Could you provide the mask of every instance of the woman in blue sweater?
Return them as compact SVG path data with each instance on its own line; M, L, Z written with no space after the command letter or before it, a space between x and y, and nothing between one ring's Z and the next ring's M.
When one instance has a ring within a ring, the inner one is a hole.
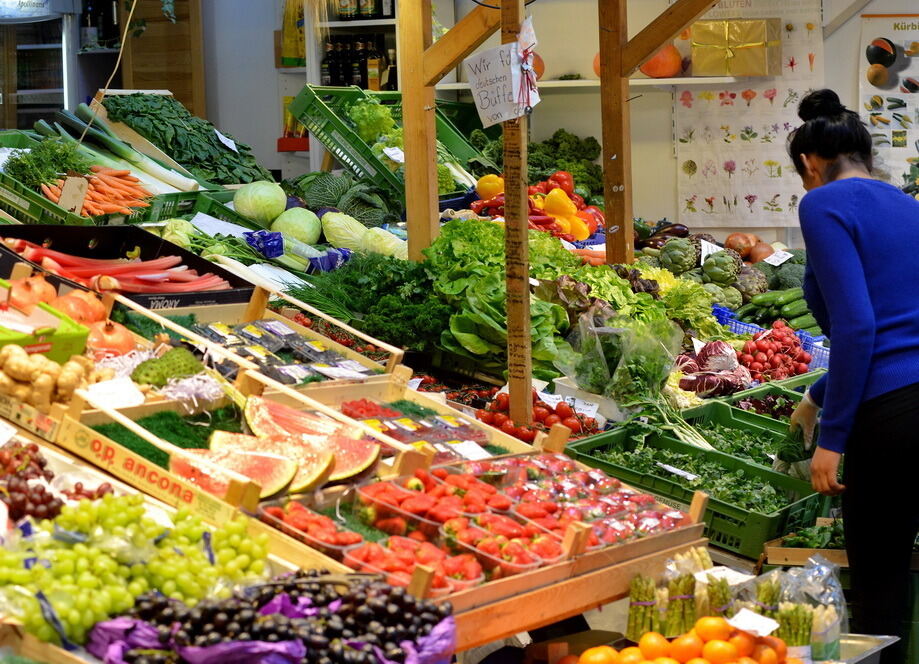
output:
M919 202L889 184L872 179L872 139L856 113L845 108L834 91L819 90L803 98L798 113L804 124L792 133L787 149L808 192L801 201L799 215L808 257L804 287L807 304L832 343L829 372L813 385L792 418L792 428L802 427L809 442L820 413L820 432L811 468L813 487L825 495L842 494L845 535L852 576L854 630L862 633L906 635L910 590L909 570L912 548L919 529L919 264ZM883 664L899 664L906 660L903 642L885 651ZM836 477L843 452L846 457L841 484Z

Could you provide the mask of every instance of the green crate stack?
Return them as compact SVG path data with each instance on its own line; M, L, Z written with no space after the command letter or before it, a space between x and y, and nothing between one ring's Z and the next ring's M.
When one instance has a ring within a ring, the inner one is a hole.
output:
M762 552L764 543L793 530L811 525L822 512L824 505L820 495L813 492L809 484L755 464L744 462L716 451L702 450L663 436L650 436L644 443L652 447L700 456L724 466L727 471L742 470L746 473L790 493L795 501L778 511L767 515L740 508L711 497L704 519L707 525L707 535L713 545L756 560ZM641 473L612 463L596 456L597 452L613 448L634 448L635 444L624 429L615 430L574 443L567 448L579 461L602 470L636 487L650 492L669 504L686 509L692 500L693 490L662 476Z
M114 214L85 217L69 212L0 171L0 208L18 220L28 224L73 225L107 225L130 224L148 221L157 221L176 216L190 210L199 196L199 192L180 192L157 195L151 199L149 207L141 208L129 216ZM0 147L19 148L32 148L38 143L20 131L0 131Z
M722 402L713 401L682 413L683 417L691 424L696 423L709 423L718 424L733 429L751 430L766 436L774 438L781 438L785 436L788 430L788 424L760 414L743 410Z
M234 191L229 190L211 191L203 193L199 196L191 212L195 213L200 212L221 220L255 230L260 230L264 228L224 204L233 200Z

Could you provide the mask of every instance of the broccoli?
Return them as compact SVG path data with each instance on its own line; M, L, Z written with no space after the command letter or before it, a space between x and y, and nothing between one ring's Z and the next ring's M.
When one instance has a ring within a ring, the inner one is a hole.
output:
M570 159L556 159L556 170L563 170L571 173L576 185L586 187L594 194L603 194L603 172L601 167L591 161Z
M806 251L803 249L788 249L787 252L792 254L794 258L788 259L787 263L802 265L806 265Z
M803 286L805 267L802 265L786 262L776 270L774 278L770 280L770 287L777 290L784 290Z
M469 136L469 141L471 145L481 152L483 152L491 141L491 140L482 129L474 129Z
M758 270L763 273L770 282L774 276L776 271L776 268L770 264L763 261L760 261L752 264L753 268Z

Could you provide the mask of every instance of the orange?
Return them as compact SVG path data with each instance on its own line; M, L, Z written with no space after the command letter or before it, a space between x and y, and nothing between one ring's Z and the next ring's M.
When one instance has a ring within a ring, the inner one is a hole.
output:
M623 664L624 660L621 660L619 654L615 649L606 645L586 649L581 655L580 658L576 660L578 664ZM640 658L631 663L635 664Z
M742 656L737 660L737 664L758 664L755 659L752 658L747 656Z
M780 638L773 636L767 636L760 639L761 644L768 646L774 650L780 662L784 661L787 655L787 647L784 641Z
M780 661L776 651L768 646L760 644L756 647L753 654L753 658L760 664L779 664Z
M742 631L738 631L727 640L736 647L739 656L749 656L753 653L756 643L756 639L750 634Z
M576 655L568 655L563 657L556 662L556 664L579 664L579 657Z
M699 637L704 641L719 640L726 641L734 630L728 622L722 617L703 617L697 621L694 628Z
M619 664L640 664L646 660L639 648L635 647L628 647L619 652ZM582 654L582 660L581 664L584 664Z
M694 658L701 657L704 642L695 634L686 634L675 639L671 644L670 655L680 663L685 664Z
M801 659L792 657L793 658L786 658L785 660L785 664L803 664L803 662Z
M638 645L639 648L645 658L651 660L658 658L670 656L670 642L662 635L656 632L647 632L641 636Z
M686 664L710 664L708 661L700 657L698 658L694 658L685 663Z
M659 657L654 660L653 664L680 664L678 661L670 657Z
M732 664L738 657L736 646L724 640L714 639L706 643L703 648L703 657L708 660L712 664Z

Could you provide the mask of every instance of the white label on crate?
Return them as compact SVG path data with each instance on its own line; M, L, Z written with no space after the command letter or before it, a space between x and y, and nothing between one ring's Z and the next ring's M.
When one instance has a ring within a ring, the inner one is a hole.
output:
M690 481L698 480L698 475L694 474L660 462L656 462L658 466L672 473Z
M29 211L29 202L23 198L3 187L0 187L0 196L19 208L23 211Z
M570 398L565 400L571 405L574 410L585 417L591 418L596 417L599 408L599 404L592 402L575 398Z
M450 449L464 458L470 460L480 460L490 458L492 455L488 453L485 449L476 442L467 440L455 443L450 446Z
M739 630L751 633L759 637L767 636L774 632L779 627L779 623L767 617L759 615L748 609L743 608L733 617L728 620L730 625Z
M550 394L546 393L539 393L538 398L545 403L550 407L554 409L562 400L563 402L563 397L559 395Z
M763 259L764 262L774 266L779 266L793 257L793 254L782 250L780 250Z
M218 130L215 128L215 133L219 141L225 146L237 154L239 152L235 142L231 139L224 135Z
M408 387L413 390L417 390L421 383L423 378L414 378L409 380L407 384Z
M16 435L17 429L10 424L4 421L0 421L0 446L4 445ZM4 523L4 519L0 518L0 527Z
M317 372L331 379L362 381L366 379L366 375L350 370L318 364L314 364L310 367Z
M88 401L93 405L100 408L105 407L116 409L138 406L145 402L145 396L128 377L122 377L93 384L87 388Z
M708 256L723 250L720 246L705 240L700 240L701 254L700 262L704 262Z
M355 371L359 373L369 373L370 369L355 360L346 359L335 363L337 367L350 370Z
M241 226L221 220L201 212L197 212L190 222L190 223L205 234L213 237L219 234L226 235L242 239L245 232L249 230Z
M383 149L383 153L391 160L395 162L400 164L405 162L405 158L404 153L402 149L397 147L387 147Z

